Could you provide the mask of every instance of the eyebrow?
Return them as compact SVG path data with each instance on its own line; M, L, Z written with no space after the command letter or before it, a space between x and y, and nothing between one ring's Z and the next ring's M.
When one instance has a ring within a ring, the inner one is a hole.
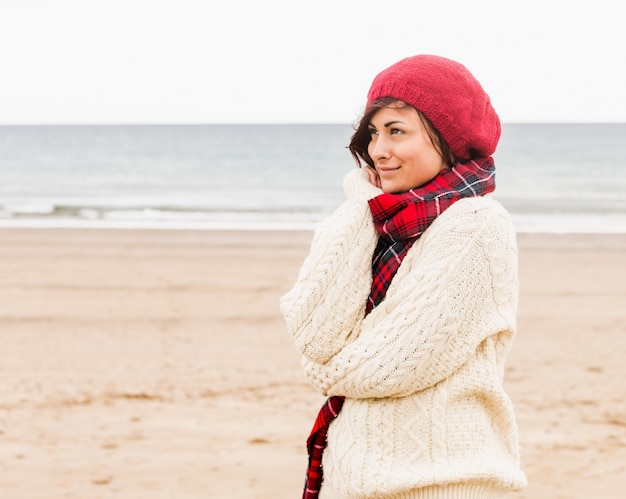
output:
M384 124L384 127L387 128L393 125L398 123L405 124L405 123L399 120L394 120L396 121L391 121Z
M400 120L395 120L385 123L383 126L386 128L398 123L401 124L405 124L406 126L406 123ZM370 122L368 125L370 127L374 127L375 129L375 125L374 124Z

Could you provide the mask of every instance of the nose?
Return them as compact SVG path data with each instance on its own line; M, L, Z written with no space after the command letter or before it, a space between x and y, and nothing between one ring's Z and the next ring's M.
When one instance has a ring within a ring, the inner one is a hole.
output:
M368 148L368 152L370 156L374 161L378 161L386 159L390 157L390 151L388 142L382 135L377 135L372 138L369 144Z

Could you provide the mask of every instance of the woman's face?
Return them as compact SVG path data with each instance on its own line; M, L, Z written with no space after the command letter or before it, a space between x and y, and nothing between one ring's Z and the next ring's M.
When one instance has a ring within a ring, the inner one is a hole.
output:
M380 181L380 186L384 193L400 193L424 185L434 178L438 173L447 167L445 162L433 143L423 122L415 109L409 105L401 107L385 107L376 112L369 124L371 140L368 146L368 153L373 162Z

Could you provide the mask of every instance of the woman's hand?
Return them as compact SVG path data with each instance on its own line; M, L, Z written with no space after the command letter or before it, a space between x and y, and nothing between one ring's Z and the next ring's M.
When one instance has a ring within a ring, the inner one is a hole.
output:
M380 178L378 174L375 170L375 169L367 165L363 166L363 167L367 173L369 178L369 182L374 186L378 188L381 188Z

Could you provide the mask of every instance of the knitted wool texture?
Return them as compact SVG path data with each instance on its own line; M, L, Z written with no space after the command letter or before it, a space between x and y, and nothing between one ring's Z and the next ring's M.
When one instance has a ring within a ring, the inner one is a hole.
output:
M402 261L412 245L439 215L460 198L481 195L491 192L495 187L494 176L495 170L492 158L484 158L479 161L472 161L465 164L457 164L451 169L444 170L426 185L402 194L382 194L368 201L372 213L374 225L379 233L379 241L373 257L372 266L373 280L365 311L366 315L384 299L385 293ZM330 396L319 412L307 441L309 460L303 492L303 499L318 499L323 479L322 460L329 426L341 411L344 397Z
M406 58L385 69L376 76L369 90L367 99L368 105L379 98L390 97L404 101L423 113L440 133L456 157L461 160L491 156L495 151L501 132L501 124L498 116L491 104L490 99L480 84L462 64L443 57L423 54Z
M294 287L281 298L281 310L303 360L304 374L324 396L341 395L347 397L340 414L330 427L324 458L324 480L320 497L372 498L419 497L471 497L487 497L497 491L520 489L527 483L520 468L517 435L512 405L502 387L503 364L514 334L518 291L515 236L507 212L489 196L460 200L442 214L410 249L389 288L384 301L364 318L364 310L371 283L371 257L378 239L366 201L382 192L369 184L366 172L357 168L347 175L344 186L349 199L320 225Z

